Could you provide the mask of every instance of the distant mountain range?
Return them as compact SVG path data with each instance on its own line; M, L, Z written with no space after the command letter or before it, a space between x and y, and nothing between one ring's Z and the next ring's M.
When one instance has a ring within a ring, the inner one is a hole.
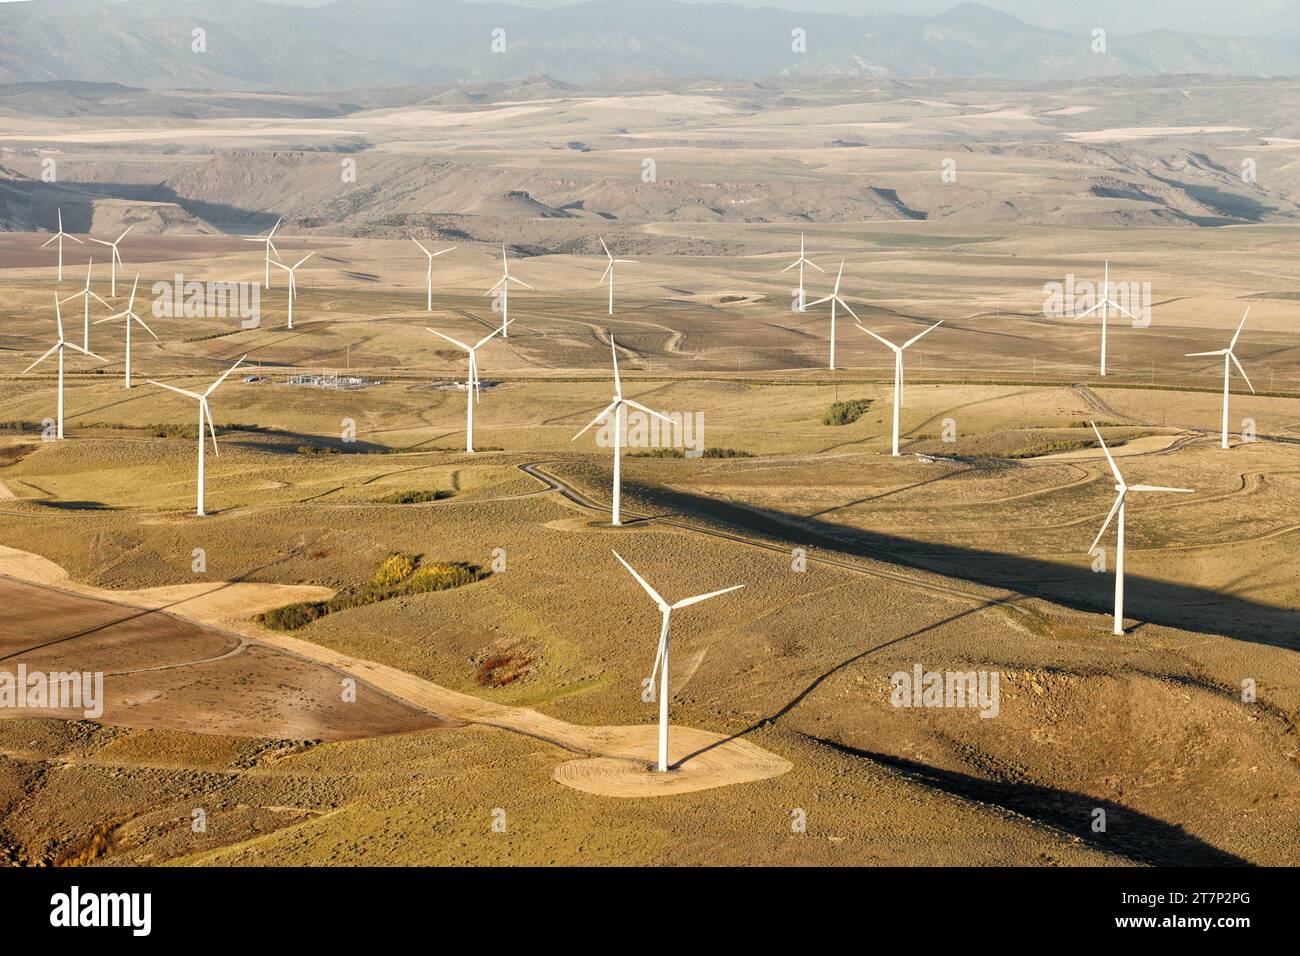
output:
M1056 80L1125 74L1148 75L1183 73L1258 76L1300 75L1300 38L1207 36L1169 31L1106 38L1106 52L1095 52L1093 36L1043 29L976 3L964 3L936 16L833 16L725 4L684 4L666 0L600 0L547 10L453 0L341 0L311 9L250 0L41 0L0 4L0 82L83 80L156 88L212 88L234 90L335 90L488 81L540 74L579 84L630 74L737 77L820 75L915 77L994 77L1022 80ZM195 29L205 30L206 53L193 51ZM806 34L806 52L793 50L797 30Z

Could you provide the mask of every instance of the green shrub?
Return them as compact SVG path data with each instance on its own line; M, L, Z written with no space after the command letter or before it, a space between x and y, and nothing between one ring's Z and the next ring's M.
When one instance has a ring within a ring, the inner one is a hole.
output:
M869 410L872 404L872 400L864 399L856 399L843 402L834 402L823 417L822 424L828 426L835 426L851 424L856 421Z
M296 630L328 614L372 604L400 596L444 590L472 583L486 577L487 573L476 566L460 563L422 564L418 555L395 553L385 559L367 584L358 588L340 592L326 601L296 603L273 609L258 615L256 619L265 627L277 630Z
M394 493L375 500L377 503L396 504L402 504L421 503L443 499L450 496L450 492L443 490L409 490Z

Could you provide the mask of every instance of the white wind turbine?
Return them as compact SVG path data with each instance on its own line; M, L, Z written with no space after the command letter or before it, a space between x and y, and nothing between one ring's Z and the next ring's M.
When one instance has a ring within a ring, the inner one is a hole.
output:
M1106 376L1107 344L1107 332L1109 312L1112 308L1136 321L1138 317L1115 301L1111 295L1109 279L1109 264L1106 260L1104 278L1098 302L1088 309L1072 317L1076 319L1084 318L1100 308L1101 325L1100 376Z
M466 449L467 453L473 453L473 410L475 402L480 400L480 383L478 371L477 350L495 336L501 329L494 330L474 345L470 346L427 326L425 329L468 352L468 368L466 385L467 403L467 414Z
M670 605L616 552L612 552L616 558L632 575L657 605L662 613L661 634L650 679L652 687L657 672L660 679L658 694L659 713L658 772L668 772L669 633L671 612L742 588L744 584L686 598Z
M205 478L205 422L214 448L214 455L219 455L215 432L208 399L224 381L243 361L247 356L243 356L225 372L203 393L198 393L152 380L147 380L152 384L195 399L199 402L197 493L196 516L205 516L204 498Z
M842 306L858 321L858 318L849 305L839 296L839 292L844 264L844 260L842 258L833 293L810 304L812 308L830 301L832 307L831 312L830 347L829 370L835 370L835 357L837 305Z
M104 362L101 357L65 340L59 301L56 293L54 298L55 302L58 340L50 349L24 370L24 374L34 368L57 351L58 361L56 437L61 440L64 436L64 350L68 348Z
M606 269L600 280L602 283L608 276L609 284L608 314L613 316L614 294L614 273L616 264L634 264L636 260L620 259L615 259L610 252L602 237L598 237L607 256L608 262Z
M270 288L269 277L269 270L272 263L271 257L274 252L276 262L281 261L278 252L273 243L273 237L282 222L282 216L265 236L241 237L245 241L265 243L264 288Z
M821 268L805 257L804 234L801 233L800 255L796 261L781 272L784 274L797 266L799 270L799 306L798 311L805 312L804 265L811 266L819 272L824 272Z
M1228 347L1222 350L1194 353L1187 353L1187 357L1202 356L1224 356L1224 376L1221 447L1225 449L1229 448L1229 409L1231 364L1235 364L1252 393L1256 393L1253 386L1234 353L1234 349L1249 314L1250 307L1248 307Z
M115 240L111 242L90 237L90 241L110 247L112 251L110 258L111 284L110 296L116 298L116 268L123 265L118 246L133 226L128 226L126 230Z
M89 302L92 297L106 307L111 308L110 304L104 300L91 290L90 285L93 266L93 257L89 261L85 286L82 290L62 300L62 303L70 302L80 297L83 301L83 350L89 349L89 329L90 325L89 314Z
M503 271L501 279L484 294L490 295L500 290L501 294L503 321L500 331L503 338L508 338L508 299L509 283L514 282L524 287L535 291L534 287L521 280L509 275L505 246L503 242L502 246L503 262Z
M122 312L97 320L95 324L99 324L120 319L125 319L126 338L125 345L125 357L124 388L131 389L131 336L132 322L137 323L156 339L158 338L139 316L133 312L134 301L138 285L139 276L137 272L127 309Z
M918 340L942 324L940 321L920 332L900 346L894 344L857 322L857 328L876 339L891 349L895 355L895 375L893 403L892 456L899 456L900 413L903 397L903 352Z
M1128 492L1161 492L1194 493L1194 489L1126 484L1094 421L1091 424L1115 478L1117 496L1108 515L1091 547L1090 552L1094 550L1112 521L1118 513L1115 570L1115 594L1113 634L1123 634L1124 598L1124 548L1126 496Z
M58 281L63 282L63 238L70 239L78 244L83 244L81 240L72 235L65 232L62 226L61 207L57 209L58 223L58 229L57 233L40 246L43 249L53 242L58 241Z
M296 270L314 255L313 251L293 265L289 266L276 260L273 264L289 273L288 311L287 316L287 328L293 329L293 303L296 298Z
M614 454L612 504L612 525L621 526L620 500L621 496L621 449L623 444L624 422L624 410L625 406L634 408L672 425L672 420L660 413L650 409L633 400L624 398L622 394L614 337L611 332L610 340L613 363L615 391L612 402L578 433L570 441L574 441L598 422L613 414L614 436Z
M412 241L416 243L428 259L426 277L427 299L427 311L432 311L432 279L433 259L451 251L456 247L449 247L434 253L431 252L417 240L412 237Z

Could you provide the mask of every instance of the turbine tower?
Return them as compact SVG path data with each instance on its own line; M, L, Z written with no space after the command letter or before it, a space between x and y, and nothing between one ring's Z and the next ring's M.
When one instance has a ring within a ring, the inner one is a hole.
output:
M90 241L110 247L112 251L110 256L111 278L111 297L116 297L116 269L123 265L119 250L119 245L133 226L128 226L126 230L115 240L111 242L90 237Z
M484 295L490 295L500 290L502 298L502 309L503 319L500 331L503 338L508 338L508 299L509 283L514 282L524 287L535 291L534 287L521 280L511 276L508 271L508 262L506 255L505 243L502 244L503 266L502 277Z
M281 216L277 222L265 236L241 237L243 241L260 242L265 243L264 287L269 289L269 270L272 263L271 255L275 254L275 260L278 264L280 260L278 252L273 243L273 237L282 222Z
M214 455L220 456L216 441L215 429L212 419L208 399L224 381L243 361L247 356L243 356L225 372L205 391L201 394L151 380L149 383L197 400L199 404L197 497L196 516L205 516L204 496L205 480L205 438L204 431L205 423L210 434L214 449Z
M804 233L801 233L800 253L798 259L782 271L782 275L795 267L799 267L799 312L805 312L804 266L808 265L820 272L825 271L805 257Z
M64 303L71 302L79 297L83 299L83 350L89 350L89 330L90 326L89 313L89 302L92 297L107 308L111 308L110 304L104 300L91 290L90 285L93 266L93 258L89 259L85 288L60 301Z
M65 340L58 297L56 293L54 297L56 312L56 318L58 339L54 345L24 370L24 374L37 366L52 354L57 353L58 361L56 438L60 440L64 438L64 351L68 348L104 362L101 357Z
M744 584L686 598L670 605L616 552L612 552L616 558L638 582L660 609L662 616L661 632L651 676L651 686L657 673L660 679L658 694L659 711L658 772L668 772L668 761L669 637L671 612L743 588Z
M616 264L634 264L636 260L620 259L615 259L610 252L602 237L598 237L608 259L608 263L605 272L599 281L603 282L608 276L609 284L608 309L608 315L614 315L614 273Z
M39 247L43 249L57 240L58 246L58 281L63 282L63 242L64 238L70 239L78 244L83 244L81 240L72 235L65 232L63 228L61 213L61 207L57 209L58 225L58 232Z
M1118 304L1111 296L1109 278L1109 264L1106 260L1104 278L1100 297L1098 302L1088 309L1072 317L1076 319L1085 318L1094 311L1101 310L1101 333L1100 376L1106 376L1107 346L1107 326L1110 309L1113 308L1136 321L1137 317L1124 307Z
M432 277L433 259L451 251L456 247L451 247L432 253L416 239L412 238L412 241L416 243L428 259L426 277L427 301L427 311L432 311Z
M293 265L289 266L276 260L273 264L289 273L288 311L287 316L287 329L293 329L293 303L296 298L296 270L314 255L313 251Z
M839 292L844 265L844 261L842 258L833 293L810 304L813 307L829 302L832 306L831 313L830 346L829 370L835 370L836 318L836 311L837 305L844 307L855 320L859 319L849 305L839 296Z
M126 328L124 388L131 389L131 336L132 322L138 323L146 331L157 340L158 338L139 316L133 312L133 308L139 277L138 272L133 286L128 308L122 312L97 320L95 324L99 324L124 318Z
M671 419L633 400L624 398L622 394L614 337L611 332L610 340L614 374L614 400L570 440L574 441L598 422L613 414L614 436L614 456L612 498L612 525L621 526L620 500L621 496L621 452L623 441L625 406L634 408L672 425Z
M480 384L478 371L477 350L503 330L499 329L494 330L474 345L470 346L427 326L425 329L468 352L468 368L466 385L467 403L466 453L473 453L473 410L475 402L480 400Z
M1224 375L1221 444L1222 449L1229 449L1229 410L1231 365L1235 365L1253 394L1255 391L1245 371L1235 355L1234 349L1250 312L1250 307L1248 307L1227 349L1205 352L1187 353L1187 357L1204 356L1224 356Z
M922 337L944 323L940 321L922 331L908 340L901 346L893 344L864 326L860 322L856 323L858 328L890 348L895 353L895 375L893 403L892 456L899 456L900 411L903 398L903 381L904 373L903 352Z
M1107 517L1089 551L1094 550L1112 521L1117 516L1117 541L1115 567L1115 591L1113 633L1117 635L1123 634L1124 597L1124 549L1126 496L1130 491L1151 492L1194 493L1194 489L1141 485L1127 486L1096 425L1093 421L1091 424L1115 478L1116 482L1115 489L1117 496Z

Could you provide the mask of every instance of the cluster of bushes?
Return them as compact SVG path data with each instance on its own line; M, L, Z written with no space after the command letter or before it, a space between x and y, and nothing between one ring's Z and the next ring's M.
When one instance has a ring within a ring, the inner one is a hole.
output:
M419 555L395 553L384 560L369 582L357 588L342 592L325 601L313 602L299 602L272 609L257 616L257 621L267 628L284 631L297 629L330 613L368 605L397 597L448 589L472 583L486 577L486 572L476 566L462 563L422 563Z
M441 500L450 496L450 492L439 489L437 490L410 490L398 492L376 499L376 503L395 504L405 504L420 503Z
M828 426L846 425L855 422L868 411L872 404L872 400L864 399L856 399L843 402L834 402L823 417L822 424Z
M680 459L686 458L687 454L684 450L676 448L660 448L642 452L631 453L628 457L637 458L657 458ZM704 450L699 457L719 459L730 458L753 458L752 453L736 449L716 447L709 447Z

